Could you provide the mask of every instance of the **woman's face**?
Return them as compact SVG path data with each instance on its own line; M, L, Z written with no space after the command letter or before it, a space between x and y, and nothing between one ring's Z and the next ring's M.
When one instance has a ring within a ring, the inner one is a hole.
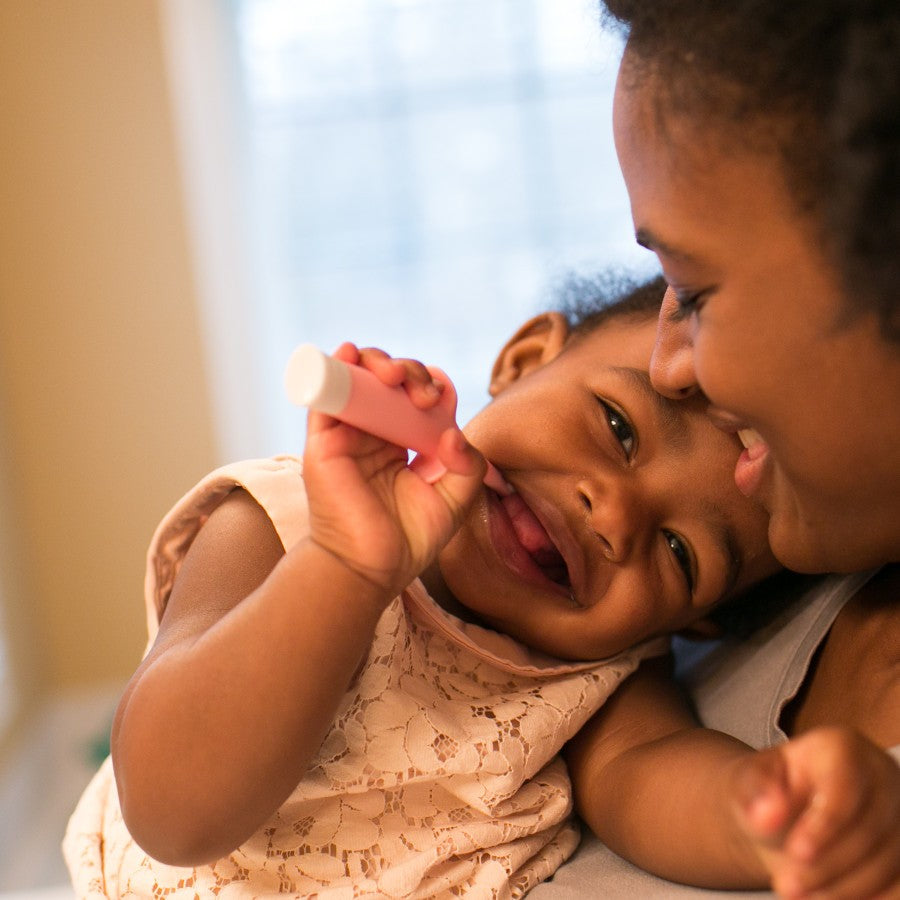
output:
M875 316L841 317L847 306L838 282L818 244L810 220L798 213L785 186L777 160L761 152L725 152L700 129L671 118L662 134L650 100L652 85L626 86L620 77L614 106L614 128L618 155L629 194L638 241L656 253L670 287L662 308L651 374L656 389L673 398L700 388L709 399L712 419L725 430L738 431L746 448L735 469L735 482L744 493L758 500L770 515L769 538L775 554L788 567L803 571L850 571L900 559L900 349L882 339Z

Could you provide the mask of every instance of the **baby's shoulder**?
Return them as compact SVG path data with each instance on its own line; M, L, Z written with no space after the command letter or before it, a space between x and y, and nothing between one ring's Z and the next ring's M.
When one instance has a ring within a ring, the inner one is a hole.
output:
M260 554L254 554L253 547L266 547L265 560L274 552L279 556L305 536L308 530L308 510L300 460L289 455L263 459L246 460L221 467L208 474L177 501L158 525L149 546L145 579L145 599L150 640L154 638L163 613L168 607L177 580L182 585L186 580L185 567L210 567L211 571L226 569L229 556L249 564Z

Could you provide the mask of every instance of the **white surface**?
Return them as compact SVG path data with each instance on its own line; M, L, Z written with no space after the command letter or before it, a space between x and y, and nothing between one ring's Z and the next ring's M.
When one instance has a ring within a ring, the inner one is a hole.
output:
M214 0L163 0L159 5L186 207L200 311L207 339L205 361L215 418L219 461L224 462L258 455L253 438L262 428L259 398L263 391L250 349L255 342L253 282L249 267L246 202L241 189L244 168L244 128L237 108L239 95L229 37L228 5Z
M81 793L96 769L90 750L108 731L114 709L123 686L117 685L71 694L48 701L32 722L0 771L0 900L49 900L73 897L60 847L67 821Z
M69 886L61 886L48 888L0 893L0 900L72 900L76 897L73 891Z

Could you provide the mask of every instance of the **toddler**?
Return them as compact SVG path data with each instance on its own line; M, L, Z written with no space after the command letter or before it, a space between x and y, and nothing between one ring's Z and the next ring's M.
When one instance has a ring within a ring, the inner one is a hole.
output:
M657 278L608 304L540 315L523 325L501 351L490 376L491 402L460 432L450 428L441 438L441 459L449 471L432 486L406 467L407 452L319 413L310 413L303 462L287 457L231 465L211 474L181 500L158 528L149 550L146 588L151 644L119 704L112 732L112 754L87 789L70 823L64 847L78 896L254 896L383 897L520 896L553 873L578 845L571 786L559 752L643 659L665 653L667 633L698 626L717 605L779 569L767 547L765 514L738 493L731 478L740 445L710 424L700 399L671 403L650 388L648 368L664 284ZM345 344L336 355L404 388L419 407L437 403L439 389L421 364ZM486 458L500 470L514 492L502 497L482 483Z

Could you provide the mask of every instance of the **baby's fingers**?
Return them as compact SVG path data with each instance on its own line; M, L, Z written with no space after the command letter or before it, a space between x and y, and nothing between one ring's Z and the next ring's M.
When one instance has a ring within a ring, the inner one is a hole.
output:
M790 826L802 809L791 795L788 772L780 747L760 751L742 762L735 772L732 782L732 797L737 820L751 841L763 848L779 848Z
M848 842L848 834L873 841L891 826L895 826L900 816L900 769L889 755L858 734L846 729L829 728L814 730L784 745L787 767L792 770L794 780L808 796L805 808L793 826L785 844L785 852L798 859L811 859L832 847L836 841Z
M475 484L479 484L484 475L487 464L481 453L468 442L460 429L453 427L445 430L441 436L438 447L438 458L450 473L465 477L469 479L476 478Z
M897 852L897 840L893 829L882 837L876 846L862 845L857 841L839 844L813 864L802 864L789 859L773 880L773 889L785 900L883 900L896 900L900 895L900 863Z
M379 348L368 347L359 350L357 364L365 367L384 383L390 386L403 386L412 403L418 408L429 409L440 399L445 386L436 379L424 364L417 360L405 358L394 358Z
M465 438L462 432L456 428L448 428L441 436L438 447L438 459L447 470L435 485L452 511L456 528L461 523L463 514L481 486L487 465L484 458Z
M864 898L879 896L891 886L900 895L900 840L895 832L900 815L900 769L889 755L854 732L841 729L821 729L809 733L786 746L790 766L802 773L799 777L807 782L810 800L785 841L786 868L779 886L786 897L807 896Z
M344 342L334 351L333 356L347 363L354 364L359 364L360 352L356 345L351 342Z

